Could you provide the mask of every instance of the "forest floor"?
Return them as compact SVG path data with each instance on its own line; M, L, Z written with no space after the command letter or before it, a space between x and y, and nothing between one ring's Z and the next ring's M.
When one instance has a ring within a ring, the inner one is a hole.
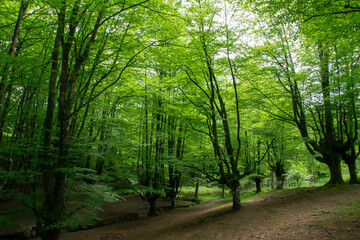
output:
M200 205L163 212L155 217L148 217L78 232L66 233L62 235L62 240L169 240L196 240L271 239L360 239L360 186L339 186L331 188L303 188L280 191L276 191L261 195L255 199L244 202L242 209L236 212L231 211L231 203L224 201L209 202ZM132 201L122 202L118 205L112 205L114 212L119 208L131 210L132 206Z
M220 200L209 202L195 206L161 212L157 217L145 217L147 210L147 203L134 196L126 196L127 201L122 201L106 205L102 217L104 226L75 232L64 232L61 236L61 240L191 240L276 239L360 239L360 186L341 185L336 187L328 188L302 188L270 192L256 197L243 203L243 208L235 213L231 209L231 202L224 200ZM164 208L168 203L160 200L158 206ZM185 202L179 202L180 206Z

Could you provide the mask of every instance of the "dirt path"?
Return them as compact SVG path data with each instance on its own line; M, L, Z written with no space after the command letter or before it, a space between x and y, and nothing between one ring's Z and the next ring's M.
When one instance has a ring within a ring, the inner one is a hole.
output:
M243 204L243 208L237 212L231 212L231 205L223 206L225 202L214 202L186 208L165 212L156 217L140 219L73 233L66 233L62 235L62 240L164 240L192 240L275 239L360 239L360 186L345 186L331 189L298 189L275 193L266 194L258 199L249 201Z
M83 239L90 240L102 240L109 239L120 240L152 239L150 238L158 239L157 237L160 233L179 227L195 224L197 223L211 214L219 214L223 212L223 208L215 208L219 205L229 203L229 201L217 201L215 202L211 202L187 208L181 208L174 210L161 213L160 216L144 218L133 221L125 222L103 227L77 232L64 234L62 239L71 240L79 240Z

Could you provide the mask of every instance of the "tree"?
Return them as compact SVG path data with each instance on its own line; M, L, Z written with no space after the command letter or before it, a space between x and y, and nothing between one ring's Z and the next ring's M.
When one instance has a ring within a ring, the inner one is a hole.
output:
M23 91L20 104L16 103L18 95L14 98L11 92L13 81L6 87L7 77L2 77L2 87L7 90L7 96L2 90L1 101L18 104L19 120L15 122L16 128L13 135L13 141L8 146L23 142L29 145L32 140L42 141L41 146L34 144L34 149L29 147L23 148L33 155L25 154L24 164L19 164L19 169L24 168L26 180L34 188L31 197L35 200L31 205L38 219L38 229L43 239L58 239L62 224L75 212L71 210L65 212L65 195L68 189L67 175L75 169L77 158L73 154L74 147L79 139L84 128L90 104L107 90L117 84L124 76L124 71L134 64L135 58L141 54L151 43L142 40L140 35L135 36L136 29L130 29L131 24L139 28L131 12L149 1L118 3L105 3L101 1L85 2L79 0L71 1L63 1L58 2L41 3L38 9L24 0L19 5L20 12L14 34L13 41L9 54L14 56L16 44L19 51L23 43L35 41L27 36L36 32L46 44L25 45L24 54L28 54L34 51L33 59L38 52L41 59L50 59L49 64L44 61L39 75L32 74L34 79L43 80L43 74L49 73L47 96L43 94L34 99L33 94L46 88L32 87L19 84L18 90ZM23 38L19 34L20 24L26 9L34 10L35 14L26 19L26 24L33 24L25 34ZM30 74L30 68L20 70L12 67L13 76L25 73ZM52 21L48 31L41 32L39 26L48 21ZM4 76L9 76L10 64L5 64ZM41 119L36 115L32 119L28 112L41 112ZM136 41L124 48L124 42L128 38ZM84 109L83 120L79 125L77 121L79 114ZM39 134L39 121L43 121L42 134ZM115 44L119 35L123 38L119 45ZM29 175L25 169L31 167L33 175ZM39 184L38 173L42 175L42 184ZM12 126L14 122L6 121L6 126ZM50 39L53 39L53 46L49 48ZM33 152L35 148L40 149L37 154ZM37 13L43 14L41 18L36 17ZM6 114L6 109L2 107L1 112ZM123 52L126 57L120 59ZM105 72L100 68L106 66ZM42 207L38 202L43 200ZM51 17L57 15L57 19ZM6 115L3 115L3 123ZM99 172L103 169L99 166Z
M284 154L285 150L284 141L279 140L281 141L276 141L276 142L276 143L272 145L271 149L269 152L269 157L268 162L270 170L274 172L276 177L276 189L283 189L286 173L285 162L285 158ZM280 142L281 143L277 143L277 142Z
M108 199L102 176L112 176L120 183L128 179L134 187L150 204L150 215L156 214L156 201L165 193L174 209L186 170L191 169L193 176L201 176L229 187L233 195L233 209L240 209L240 180L247 176L255 182L259 193L262 180L266 173L265 162L276 175L278 188L282 188L286 171L299 185L309 164L299 162L289 165L287 160L298 157L294 152L303 150L296 146L297 140L292 134L292 130L281 132L276 128L283 128L283 122L289 123L299 131L305 148L318 161L327 165L331 175L329 184L342 183L341 160L347 164L350 174L350 183L358 183L356 163L360 150L358 137L359 89L359 35L358 26L360 6L357 1L247 1L250 12L240 8L244 5L234 1L217 2L212 0L170 1L94 1L72 0L50 1L2 0L0 11L4 17L0 20L0 156L1 178L0 189L7 194L18 188L37 217L37 230L43 239L58 239L62 226L72 221L71 216L90 205L92 198L97 205ZM81 196L82 202L67 201L67 196Z
M14 29L13 34L7 55L7 60L5 60L3 68L1 72L0 91L0 107L1 105L0 112L0 145L3 134L3 129L6 116L9 110L9 105L7 102L10 100L7 100L5 104L3 104L6 93L8 93L8 97L10 96L12 89L13 85L7 83L9 78L11 66L11 62L10 60L15 54L16 49L20 35L21 27L22 22L27 10L29 5L29 1L21 1L19 5L19 11L17 19L15 25ZM7 88L7 91L4 90Z
M209 171L205 171L210 179L225 184L231 189L233 197L233 209L237 210L241 207L240 198L240 187L239 180L250 174L254 169L247 171L242 171L241 166L242 151L240 111L240 104L238 92L238 85L234 70L233 61L230 55L230 48L235 42L236 37L226 21L225 29L220 27L220 23L216 21L220 16L220 7L212 1L193 1L187 11L191 42L188 46L194 49L190 55L198 56L198 61L192 61L185 65L184 71L187 79L196 88L191 90L183 91L186 97L198 110L202 114L204 123L207 128L197 130L207 135L211 142L213 149L216 167L215 175ZM222 50L226 57L220 61L217 56ZM226 40L223 42L219 41L222 37ZM225 70L227 75L219 73ZM194 93L197 97L189 96ZM222 16L229 14L225 8L226 13ZM227 107L227 103L232 107Z
M171 208L174 209L176 208L176 197L180 192L180 182L182 173L179 166L178 162L181 162L183 158L185 145L185 130L182 122L176 121L176 119L169 116L168 119L168 164L167 162L168 168L168 184L166 188L165 187L166 196L170 199L171 203ZM175 141L176 143L176 148L175 159L174 157Z
M264 154L261 158L261 143L259 139L256 144L256 146L253 146L253 154L251 154L251 150L248 144L248 141L246 141L246 148L245 152L246 158L246 167L248 170L255 169L254 173L249 176L249 178L255 182L256 190L255 194L256 193L260 193L261 191L261 183L265 176L261 168L261 162L265 156ZM247 131L246 134L247 136Z
M301 163L303 162L292 162L292 165L286 175L286 179L288 184L293 184L295 183L297 187L300 187L303 182L305 182L309 181L311 177L308 173L308 169Z
M276 16L276 27L272 27L269 34L265 34L265 48L261 51L268 56L267 62L273 65L270 70L278 80L279 84L292 102L292 113L288 113L286 109L282 109L282 118L294 124L298 129L309 152L319 161L327 165L331 174L329 184L343 183L340 166L341 156L353 147L357 137L357 114L352 109L351 105L337 104L336 99L339 92L337 88L349 93L350 89L346 90L342 87L346 82L344 75L335 77L336 68L332 68L332 59L334 49L332 45L335 40L335 33L329 32L322 18L318 24L300 22L295 13L290 11L292 15L284 18L289 22L279 20L280 16ZM278 10L266 5L261 5L265 8L260 10L266 13L283 15ZM301 43L308 48L302 52L296 50ZM339 81L345 81L338 85ZM303 56L312 57L307 59Z

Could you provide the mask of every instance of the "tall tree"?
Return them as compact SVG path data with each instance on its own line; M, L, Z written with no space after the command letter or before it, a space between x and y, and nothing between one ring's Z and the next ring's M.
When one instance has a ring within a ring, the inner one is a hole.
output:
M272 72L287 95L292 104L292 114L283 109L282 117L293 123L298 129L309 152L319 161L327 165L331 175L329 184L343 183L340 164L342 155L345 159L349 150L353 148L357 138L357 113L351 110L351 105L337 104L339 92L347 92L351 89L344 89L342 84L346 84L346 72L338 72L339 68L336 69L334 47L339 36L333 29L328 29L329 23L337 28L336 24L341 24L346 19L334 18L329 14L334 5L327 6L325 12L319 13L313 12L313 17L306 17L312 10L321 11L317 8L320 3L313 2L307 6L290 0L289 4L300 11L296 12L292 10L287 11L288 17L281 10L280 5L270 6L265 3L260 3L261 7L256 9L264 14L261 28L270 29L267 33L263 32L266 44L262 51L263 55L270 57L265 61L273 63ZM298 51L300 45L304 46L304 51ZM274 16L273 20L269 20L267 16ZM334 15L341 14L338 10ZM271 29L266 26L273 24ZM343 97L341 102L347 102ZM351 181L356 181L354 175ZM340 75L336 76L337 71Z
M50 7L57 12L56 28L52 52L46 115L43 127L43 150L39 153L42 160L39 165L42 176L45 195L43 205L40 209L37 204L32 205L39 220L38 228L43 239L58 239L61 227L68 215L64 215L65 209L65 197L67 180L67 173L73 165L74 161L70 153L70 147L75 131L71 131L70 127L77 112L118 82L122 77L125 70L132 65L135 58L145 48L139 44L134 48L130 47L130 56L120 68L110 68L103 76L96 75L97 80L93 86L91 94L86 102L81 102L76 107L74 98L77 92L81 93L82 83L86 87L88 82L83 81L89 60L94 57L93 52L94 46L103 46L103 41L98 41L98 35L108 31L111 25L116 23L116 17L147 2L133 2L125 4L118 3L114 5L102 2L85 3L80 0L69 2L64 0ZM112 62L114 67L118 62L119 52L124 49L117 49L108 62ZM54 142L52 135L56 131L58 141ZM112 79L103 85L99 85L107 78ZM123 33L123 39L128 35L126 29ZM98 55L95 55L95 59L105 51L98 51ZM95 65L96 69L101 66ZM56 104L56 97L59 103Z
M8 104L4 104L4 100L6 93L5 89L8 88L7 92L11 92L12 84L8 84L8 81L11 70L11 58L15 55L15 51L17 46L20 35L21 27L22 22L27 10L29 5L28 1L24 0L20 2L19 7L18 15L13 32L11 41L8 50L7 55L7 59L5 59L4 66L2 66L0 86L0 131L1 129L0 136L0 145L3 134L3 127L5 120L7 112Z
M197 56L197 59L189 61L184 70L188 81L193 84L193 90L183 91L188 101L192 102L204 118L205 129L196 129L208 136L212 144L216 167L215 175L209 173L212 171L204 171L210 179L224 184L231 189L233 197L233 209L237 210L241 207L240 196L240 180L256 169L250 169L243 171L243 167L245 157L241 137L241 124L240 117L241 105L238 90L238 80L236 76L230 49L238 38L235 33L234 29L230 28L230 21L227 17L231 8L226 1L227 6L222 13L220 6L212 1L192 1L187 11L187 17L189 25L189 34L191 41L189 46L194 49L191 55ZM217 19L225 18L226 24L225 29L221 27L222 23ZM219 61L221 53L225 55L224 61ZM190 93L198 95L191 98ZM227 75L220 73L225 71ZM224 43L220 39L225 39Z

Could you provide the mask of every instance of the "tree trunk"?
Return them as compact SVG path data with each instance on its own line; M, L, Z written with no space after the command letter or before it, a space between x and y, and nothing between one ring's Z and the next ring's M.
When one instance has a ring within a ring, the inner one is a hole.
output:
M236 184L235 182L231 188L232 193L232 197L233 203L232 208L234 210L239 210L242 206L241 207L240 194L240 186L238 180Z
M149 205L150 207L149 211L148 216L155 216L157 215L156 206L156 202L158 197L154 196L152 196L148 198Z
M260 193L261 191L261 182L262 182L261 178L255 178L256 188L256 194Z
M165 190L166 192L167 197L170 199L171 203L171 209L175 209L176 207L176 197L179 192L179 188L181 176L181 172L177 170L176 171L176 167L173 163L169 163L168 168L169 175L168 184L168 189ZM174 152L175 145L176 139L175 140L176 125L175 118L169 115L168 120L168 157L172 157ZM181 137L182 129L182 124L180 124L179 129L179 135L177 141L176 155L176 159L179 160L182 158L183 146L182 135Z
M358 156L359 153L357 153L355 152L355 148L353 145L350 150L352 151L350 152L352 153L348 154L344 151L342 152L341 156L343 160L344 160L348 167L350 176L350 184L358 184L359 182L357 178L356 164L356 160Z
M13 33L12 39L8 53L7 53L9 57L14 56L19 37L20 36L21 26L22 21L26 13L26 11L29 5L29 3L25 1L21 1L18 16ZM11 62L7 60L3 68L0 72L2 73L0 77L0 121L4 123L7 113L6 109L4 112L4 105L3 101L6 94L5 90L9 76L11 68ZM1 127L0 141L0 145L3 135L3 129Z
M53 202L47 202L47 206L44 206L50 208L45 210L47 210L46 215L44 219L44 225L40 232L42 240L55 240L59 239L61 228L62 223L60 223L64 208L65 194L65 181L66 177L65 173L55 173L56 183L53 191L54 197Z
M66 174L63 170L68 166L69 156L69 130L71 113L73 89L69 85L74 79L69 82L70 62L70 54L74 38L77 22L76 20L79 9L80 1L75 1L73 8L73 14L70 18L69 32L67 35L67 39L62 45L63 52L62 53L62 61L61 72L59 82L58 113L58 119L60 130L59 135L58 158L54 169L61 169L54 174L54 179L51 178L44 178L44 184L48 184L47 181L54 181L54 187L50 190L51 194L46 195L44 207L46 213L42 237L43 240L54 240L58 239L62 224L61 222L65 206L65 196ZM66 7L66 2L62 2L62 8ZM45 177L48 175L44 173ZM74 72L76 69L74 66Z
M197 199L199 198L199 180L197 180L195 188L194 198Z
M280 190L283 189L284 183L284 179L283 175L280 175L276 174L276 189Z
M10 174L7 174L2 181L4 182L0 183L0 191L5 190L3 189L7 189L7 186L9 185L7 185L9 177ZM9 159L9 163L8 172L11 173L13 168L13 161L11 157Z
M8 113L10 108L10 104L12 96L13 84L10 83L6 88L6 97L5 102L3 107L2 105L2 113L0 113L0 145L1 145L3 134L3 132L5 124L6 117ZM13 70L14 72L14 69Z
M359 182L357 177L356 166L355 161L347 164L348 166L349 171L350 175L350 182L348 183L353 184L358 184Z
M56 229L52 229L50 232L50 229L42 232L40 235L42 240L54 240L59 239L60 233L60 229L58 228Z
M97 175L102 175L102 174L104 167L105 161L102 159L98 159L97 161L95 170Z
M327 159L325 159L327 164L330 171L330 176L331 176L329 181L327 184L327 185L338 184L343 184L344 182L342 177L341 166L341 162L340 155L335 153L326 156Z
M52 167L49 160L47 159L51 159L52 132L54 115L56 104L56 84L58 76L59 59L59 55L61 40L63 36L64 30L65 14L66 8L64 3L60 10L58 16L59 21L51 59L52 64L51 67L51 71L49 83L49 89L47 103L46 115L43 127L43 133L44 137L43 142L43 146L44 150L40 153L40 157L42 160L43 180L45 195L45 199L44 206L48 206L47 202L51 202L51 193L50 189L52 188L51 179L51 171Z
M177 208L176 201L176 197L171 197L170 199L171 205L171 209L176 209Z

